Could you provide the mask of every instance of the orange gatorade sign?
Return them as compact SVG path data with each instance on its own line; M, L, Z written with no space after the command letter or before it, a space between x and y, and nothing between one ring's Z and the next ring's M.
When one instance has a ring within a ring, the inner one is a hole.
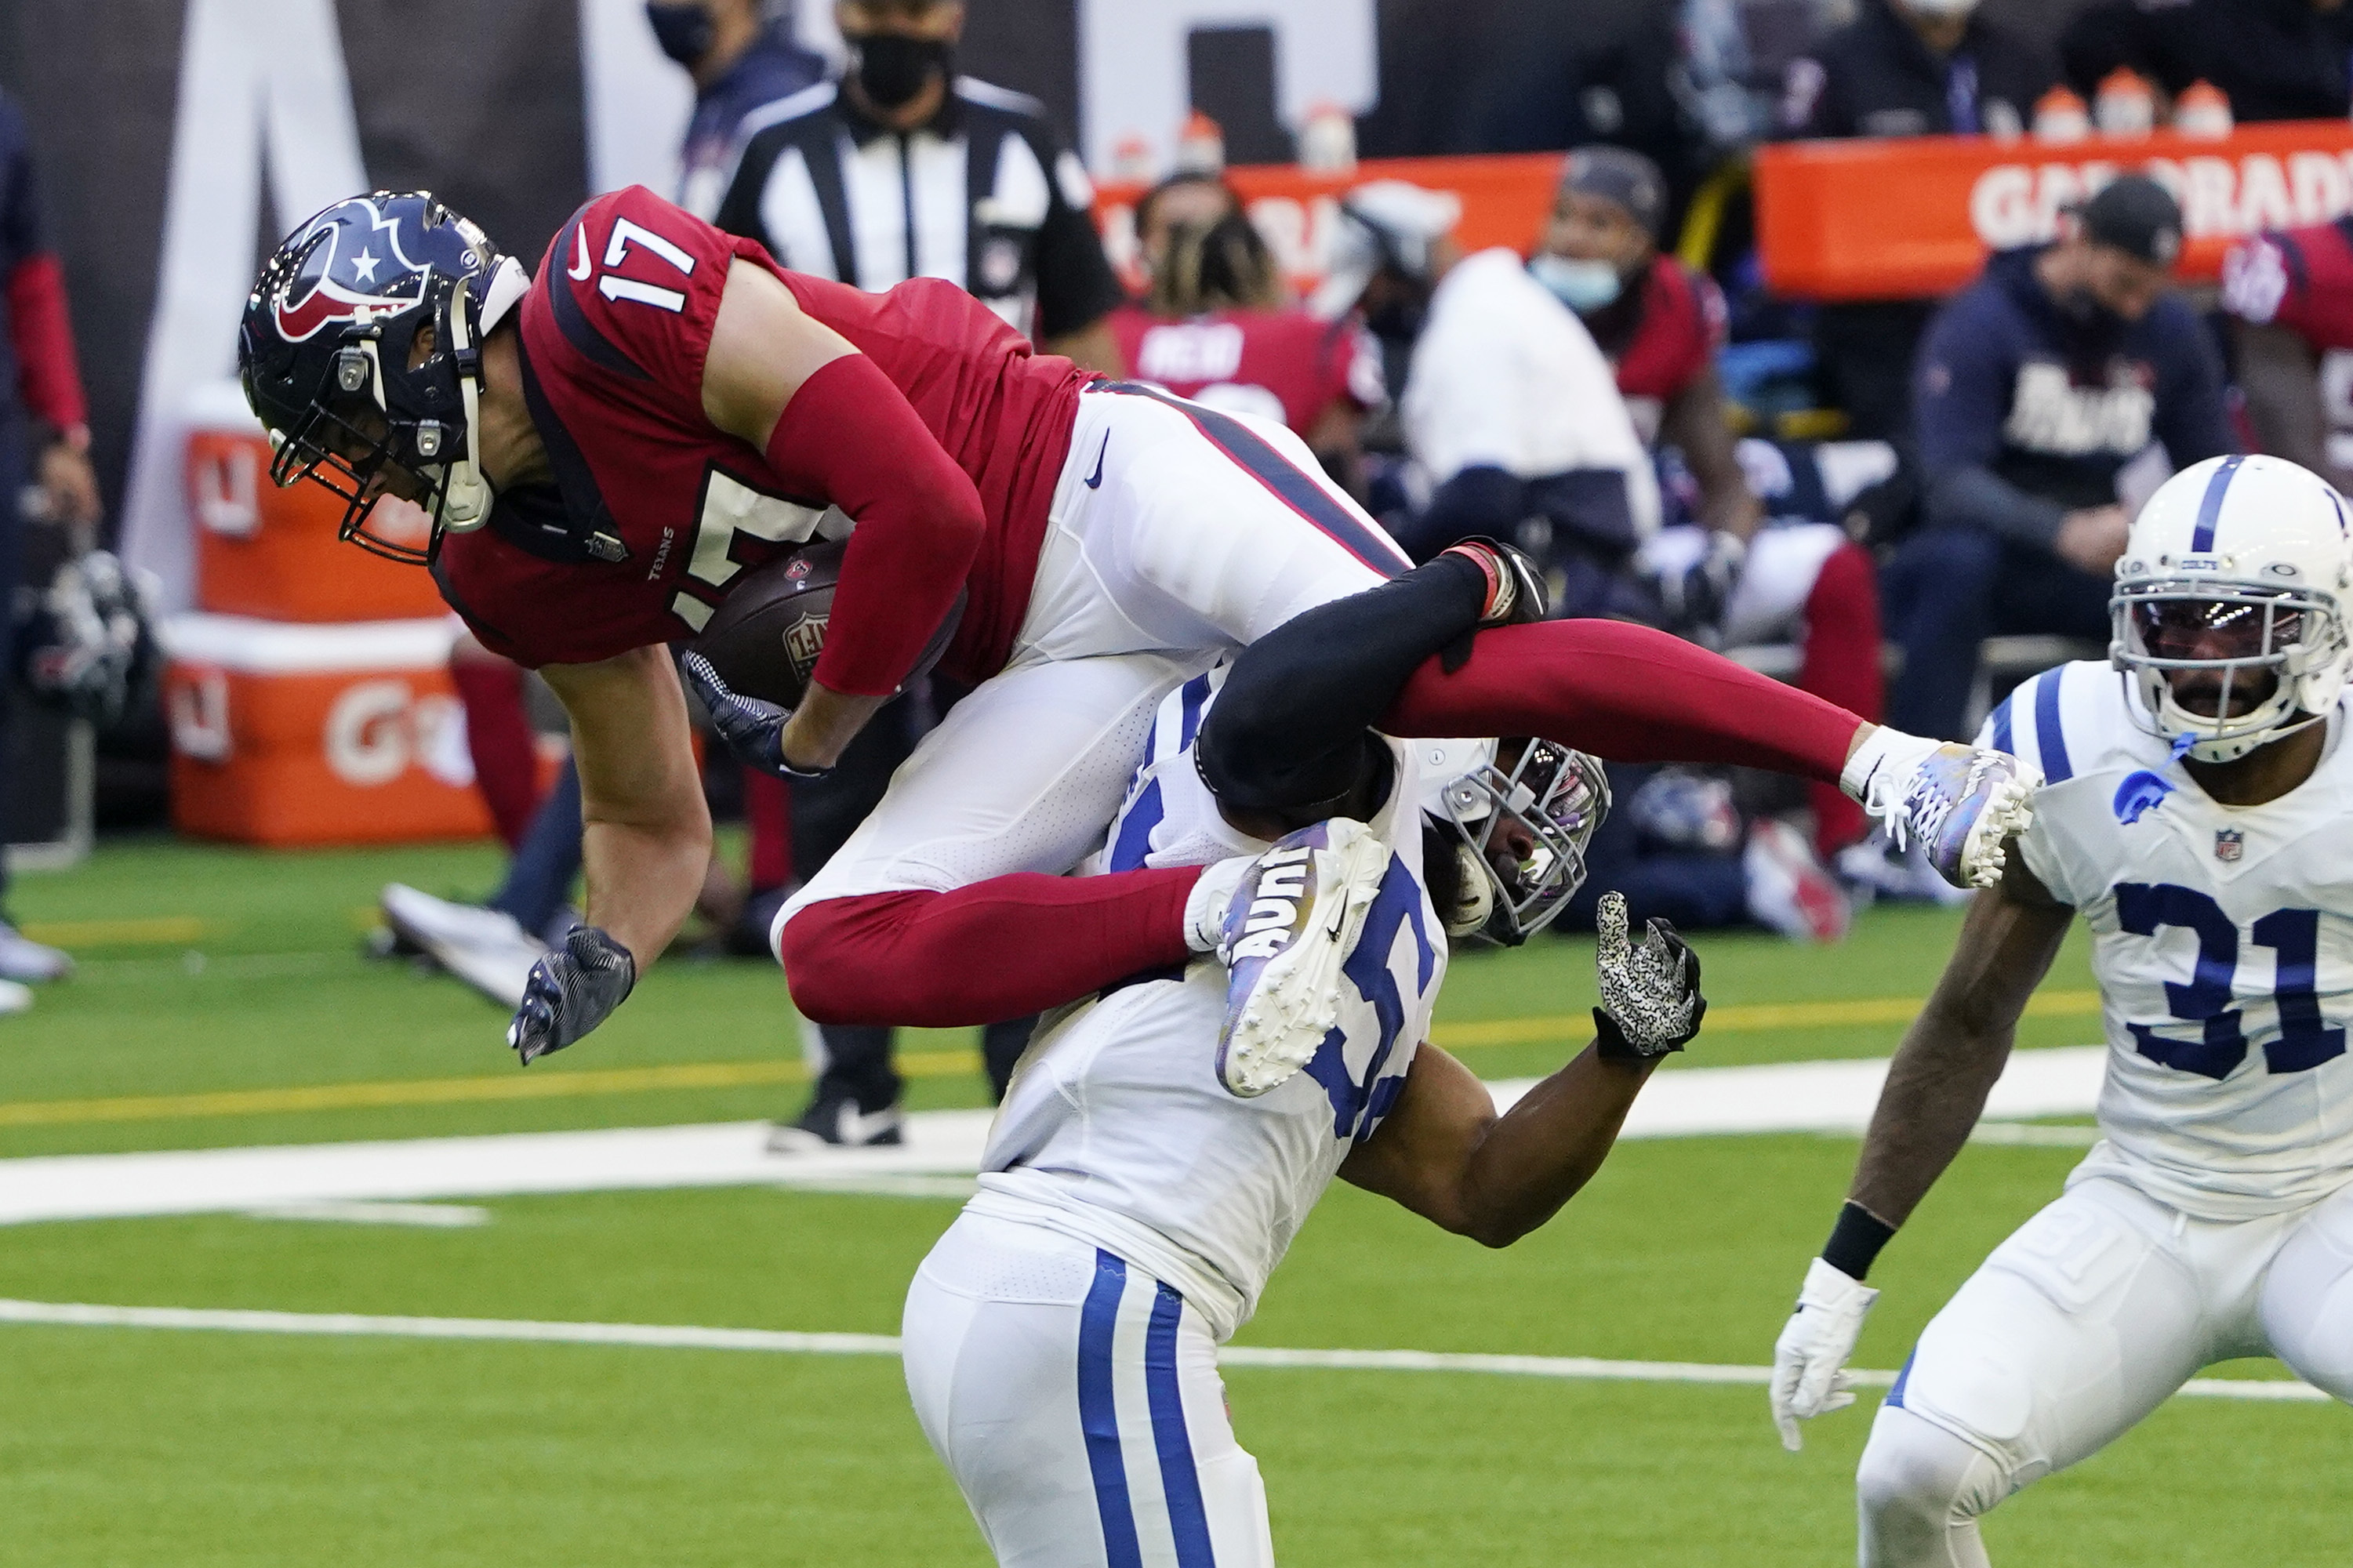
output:
M1455 237L1469 251L1503 245L1525 251L1532 246L1550 206L1562 153L1367 160L1346 173L1313 172L1292 165L1242 165L1225 170L1296 293L1303 300L1321 280L1329 264L1339 203L1352 188L1378 180L1399 180L1455 196L1462 205ZM1135 205L1148 188L1135 184L1099 186L1095 212L1111 260L1125 286L1139 293L1143 287L1134 216Z
M1825 300L1917 297L1949 292L1975 278L1989 252L2039 242L2055 233L2057 215L2123 173L2145 173L2167 186L2182 205L2186 244L2178 270L2185 279L2212 279L2230 244L2247 234L2329 221L2353 209L2353 122L2321 121L2249 125L2213 140L2161 132L2127 139L2099 137L2067 144L1956 137L1781 143L1760 149L1755 159L1755 188L1760 255L1767 285L1778 294Z
M276 846L397 842L480 837L491 829L488 811L475 785L462 710L446 668L453 630L448 618L311 626L192 613L170 618L161 631L172 657L163 692L173 739L172 793L174 826L191 836Z

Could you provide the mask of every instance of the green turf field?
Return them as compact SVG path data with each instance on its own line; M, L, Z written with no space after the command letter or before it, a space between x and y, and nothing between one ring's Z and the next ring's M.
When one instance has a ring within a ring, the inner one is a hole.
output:
M911 1417L893 1359L704 1350L0 1325L0 1564L984 1564L977 1536ZM669 962L594 1041L521 1075L501 1046L501 1016L453 984L356 956L368 906L385 879L479 891L495 863L477 848L267 857L149 842L107 848L79 871L22 881L19 918L82 955L82 973L0 1027L0 1157L748 1120L798 1109L798 1029L766 965ZM1264 1467L1286 1564L1817 1564L1852 1561L1851 1475L1868 1408L1817 1422L1803 1456L1780 1452L1757 1388L1399 1372L1238 1368L1227 1375L1238 1430ZM483 1199L490 1224L438 1230L211 1215L0 1227L0 1298L41 1301L892 1333L912 1267L956 1211L954 1200L727 1188ZM1509 1252L1488 1253L1345 1187L1319 1210L1240 1343L1761 1364L1847 1180L1853 1140L1784 1135L1630 1142L1559 1221ZM2109 1452L1998 1511L1987 1535L2004 1564L2342 1564L2353 1560L2353 1423L2327 1405L2179 1399ZM1873 913L1843 949L1807 952L1757 937L1707 939L1711 1029L1678 1068L1886 1054L1941 963L1956 918L1910 909ZM2057 1190L2075 1150L1974 1145L1888 1254L1859 1363L1895 1366L1921 1324L1996 1240ZM1490 1079L1546 1071L1582 1038L1590 951L1573 939L1458 964L1439 1034ZM938 1034L906 1040L915 1108L983 1103L972 1039ZM2031 1047L2095 1038L2081 947L2071 947L2021 1037Z

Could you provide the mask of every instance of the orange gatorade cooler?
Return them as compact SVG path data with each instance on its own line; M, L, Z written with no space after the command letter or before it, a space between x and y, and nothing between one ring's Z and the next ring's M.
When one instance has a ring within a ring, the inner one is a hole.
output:
M461 708L446 669L456 623L449 617L322 626L191 613L170 618L162 630L170 660L164 696L173 738L171 777L174 826L193 836L272 846L310 846L443 839L485 836L492 825L475 784Z
M336 539L343 503L318 485L301 484L281 489L269 483L269 444L233 381L206 390L193 402L185 455L188 513L196 539L196 603L200 609L216 614L310 623L390 620L439 616L444 608L427 572L382 559ZM381 502L375 521L379 530L406 511L417 545L425 543L427 522L420 510L395 499Z

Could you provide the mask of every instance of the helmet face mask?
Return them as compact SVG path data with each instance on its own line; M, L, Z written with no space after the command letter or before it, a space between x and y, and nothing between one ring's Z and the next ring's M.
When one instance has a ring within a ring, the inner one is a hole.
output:
M1503 945L1519 945L1556 919L1587 879L1586 848L1611 804L1608 780L1598 760L1546 740L1504 742L1494 756L1448 780L1431 813L1451 825L1472 896L1447 920L1450 936L1475 936Z
M479 466L480 342L486 316L519 298L525 282L519 265L496 252L480 232L426 193L377 193L338 204L309 220L271 257L248 301L238 346L240 374L249 405L271 434L273 481L282 486L310 479L344 502L338 536L397 562L429 564L445 531L464 531L487 522L491 495ZM369 522L377 504L387 494L418 504L430 525L422 547Z
M2195 762L2232 762L2323 718L2335 708L2352 662L2342 596L2353 576L2341 500L2324 480L2283 459L2256 457L2207 460L2167 481L2135 522L2111 598L2113 665L2133 679L2139 700L2135 720Z

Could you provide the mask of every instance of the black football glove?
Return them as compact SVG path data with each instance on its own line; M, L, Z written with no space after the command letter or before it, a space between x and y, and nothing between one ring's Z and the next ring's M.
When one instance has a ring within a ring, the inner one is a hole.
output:
M1646 1061L1683 1048L1698 1032L1707 1005L1700 991L1700 959L1667 921L1652 918L1639 946L1630 943L1626 900L1613 890L1601 896L1596 913L1599 936L1597 961L1602 1005L1594 1009L1598 1050L1605 1059Z
M637 969L631 953L600 928L575 924L562 945L540 958L528 977L523 998L511 1023L507 1042L526 1067L539 1058L570 1046L597 1026L627 998L633 987Z
M685 684L702 702L719 736L730 753L741 763L780 778L807 780L822 777L828 770L799 770L785 761L782 735L792 710L772 702L733 692L703 654L689 651L679 657L679 667Z

